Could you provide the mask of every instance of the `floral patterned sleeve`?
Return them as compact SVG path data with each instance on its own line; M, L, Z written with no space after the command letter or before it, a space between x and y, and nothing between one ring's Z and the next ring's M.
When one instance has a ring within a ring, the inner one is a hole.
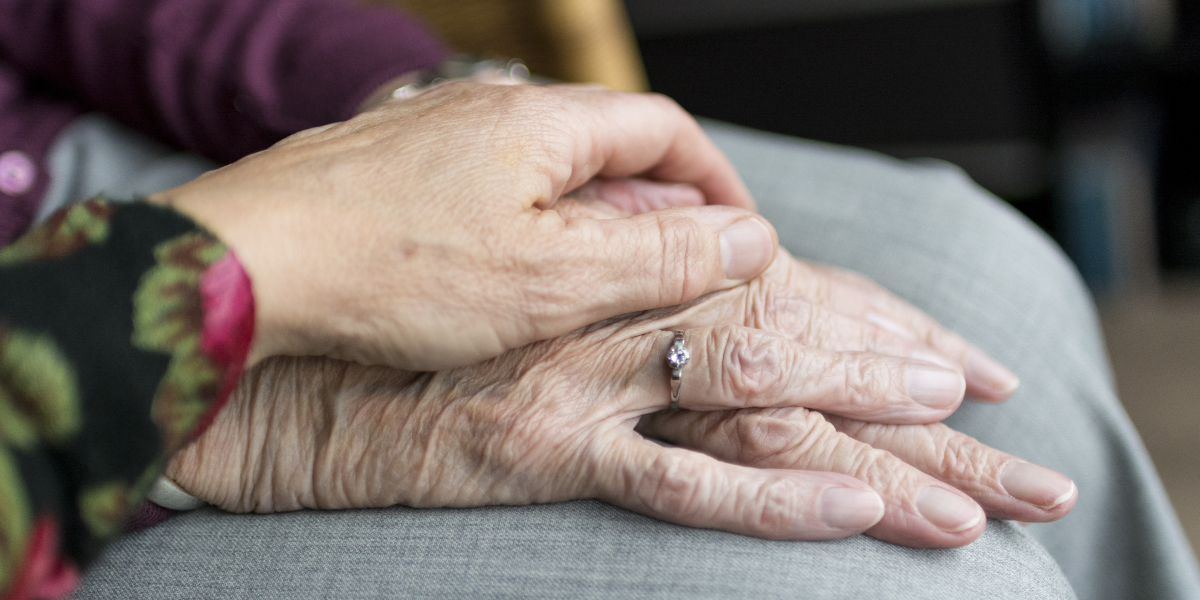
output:
M111 204L101 199L68 207L0 252L0 596L9 600L64 597L74 588L80 570L116 535L161 472L168 457L207 426L230 393L245 363L254 328L254 305L249 278L232 252L192 221L172 210L143 203Z

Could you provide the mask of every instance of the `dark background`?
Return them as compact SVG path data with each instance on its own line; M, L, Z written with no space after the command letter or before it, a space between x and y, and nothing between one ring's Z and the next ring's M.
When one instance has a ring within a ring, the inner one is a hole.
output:
M1142 291L1157 282L1146 270L1173 276L1200 273L1200 1L1178 0L1168 42L1148 45L1131 34L1099 33L1083 47L1065 51L1039 11L1057 0L970 1L856 0L754 0L735 3L716 0L626 0L652 89L673 97L692 113L780 133L871 148L902 158L930 156L956 162L984 186L1010 202L1061 242L1099 295ZM1139 0L1094 0L1136 4Z
M1040 9L1056 2L1130 4L1163 0L626 0L653 89L671 95L694 113L771 131L871 148L903 158L930 156L955 162L986 187L1021 210L1063 244L1101 301L1100 312L1120 397L1144 439L1194 547L1200 543L1200 361L1200 0L1177 0L1170 38L1149 46L1118 34L1105 36L1065 53L1045 26Z

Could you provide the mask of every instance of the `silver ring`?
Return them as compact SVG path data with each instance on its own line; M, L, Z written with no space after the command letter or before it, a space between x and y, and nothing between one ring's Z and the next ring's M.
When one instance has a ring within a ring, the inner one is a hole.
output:
M690 354L684 345L684 335L682 331L676 330L674 339L667 353L666 360L668 365L671 369L670 382L671 387L670 410L675 411L679 410L679 391L681 383L681 375L683 367L687 365L690 359Z

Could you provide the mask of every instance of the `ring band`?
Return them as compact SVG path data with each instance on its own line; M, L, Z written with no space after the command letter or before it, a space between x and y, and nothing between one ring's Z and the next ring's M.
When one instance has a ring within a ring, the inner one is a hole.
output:
M669 367L671 368L670 381L671 392L669 409L673 411L679 410L679 391L681 383L682 368L687 365L690 359L690 354L684 345L684 335L682 331L676 330L674 339L668 351L666 359Z

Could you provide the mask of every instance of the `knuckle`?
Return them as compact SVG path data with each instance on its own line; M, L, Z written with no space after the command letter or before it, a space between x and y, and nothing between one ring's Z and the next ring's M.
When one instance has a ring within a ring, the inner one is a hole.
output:
M782 382L787 359L785 348L775 336L753 335L748 331L726 327L716 331L720 350L715 354L719 363L714 371L720 373L722 387L728 398L747 400L773 396Z
M803 468L835 472L853 477L866 483L886 497L894 497L910 484L912 477L921 475L916 470L887 452L855 440L842 433L831 423L822 419L821 427L814 427L804 452Z
M812 424L812 431L803 450L807 464L813 464L836 468L840 471L853 474L854 470L843 465L848 461L850 465L855 466L861 463L861 451L864 446L856 443L838 432L831 423L819 414L811 413L821 420Z
M932 462L925 458L925 452L936 452L942 450L942 444L936 437L914 436L914 433L927 431L925 427L915 430L910 426L885 425L861 422L851 419L832 417L831 422L851 448L841 468L843 472L866 482L886 497L901 498L908 496L911 492L928 485L930 475L953 484L953 477L937 471L937 458L945 458L948 462L961 468L972 469L960 456L930 455ZM898 445L919 451L921 456L915 458L906 454L903 459L882 448L894 448ZM978 475L973 471L968 474L973 480Z
M668 449L657 456L645 475L652 478L648 485L643 486L643 502L650 510L662 514L678 515L695 514L704 500L703 490L712 486L708 475L695 468L694 464L686 458L686 451Z
M664 94L652 92L653 93L639 94L638 96L656 104L661 108L667 111L683 115L689 114L681 107L676 100Z
M662 214L657 220L658 229L657 233L661 246L661 270L660 274L662 301L664 305L678 304L692 300L707 292L713 266L709 260L708 233L696 222L680 215Z
M881 436L875 435L882 426L881 425L835 415L828 415L824 417L836 431L845 435L850 438L871 445L875 445L872 441Z
M893 354L897 356L909 356L916 347L911 341L902 338L895 333L873 324L867 324L860 327L860 341L864 350L877 351L883 351L887 354Z
M868 483L868 484L885 498L906 498L915 490L928 485L927 476L908 464L884 451L868 448L862 452L863 456L860 467L851 475Z
M789 530L803 509L801 502L803 495L797 492L796 487L789 481L779 478L772 478L750 490L756 510L745 511L744 526L749 530L769 533Z
M951 436L939 449L938 469L941 475L946 478L966 478L973 479L978 478L982 473L998 478L997 474L991 463L991 452L984 446L973 440L964 436Z
M908 486L910 481L918 472L889 453L837 434L834 439L839 442L837 452L842 454L836 462L836 470L868 483L873 488L885 496L895 496Z
M837 361L843 374L843 392L849 405L861 409L876 407L884 403L889 396L896 378L889 367L874 359L863 359L863 355L857 353L840 357Z
M734 420L733 436L737 443L738 452L737 459L744 464L783 467L794 464L810 442L810 433L819 429L822 421L820 415L803 409L779 409L746 413Z
M762 330L786 332L796 335L799 342L803 344L812 338L811 333L814 316L813 306L787 289L780 289L771 284L765 284L758 280L749 283L749 292L746 296L746 302L744 322L747 326Z
M499 86L469 81L448 82L447 86L457 85L467 89L478 89L491 96L500 102L520 108L525 108L532 104L545 104L551 106L555 104L555 95L540 86L519 85L505 86Z

